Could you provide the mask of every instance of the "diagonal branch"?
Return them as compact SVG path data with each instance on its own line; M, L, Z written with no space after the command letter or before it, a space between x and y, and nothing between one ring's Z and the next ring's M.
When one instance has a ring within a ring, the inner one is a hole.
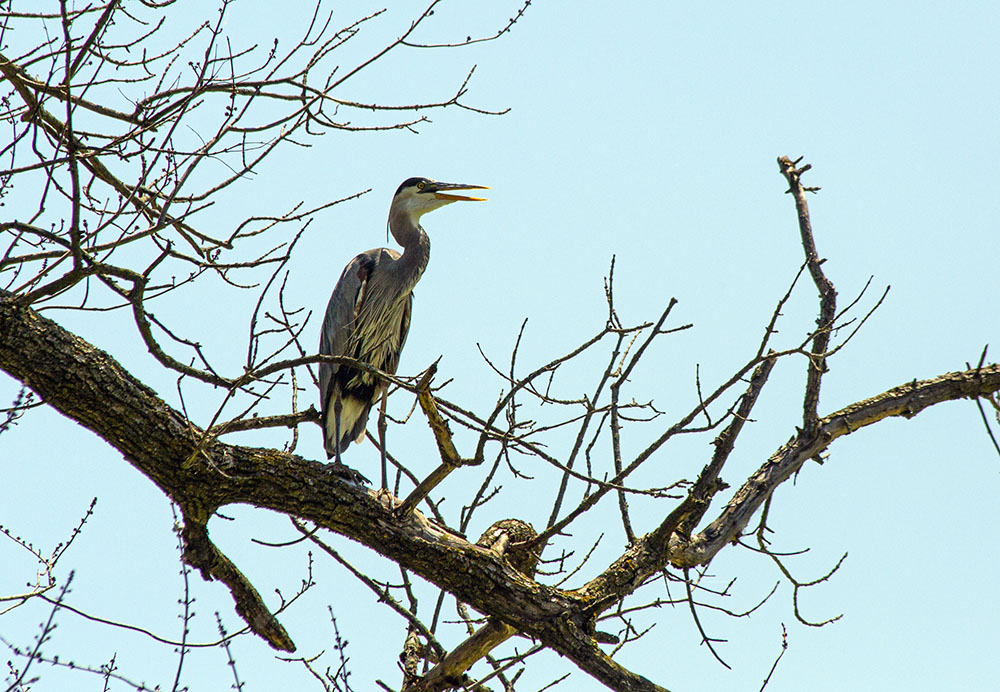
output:
M257 590L241 571L210 541L205 524L185 518L182 534L184 541L184 561L200 570L206 580L216 579L224 583L230 590L236 603L236 610L253 631L266 640L275 649L292 652L296 647L284 628L266 606Z
M674 534L688 535L707 510L712 497L725 486L719 479L719 474L732 449L735 442L776 362L775 358L767 358L755 371L734 419L715 441L716 450L711 463L705 467L684 501L673 510L654 531L642 537L604 571L575 593L590 602L590 612L595 617L643 584L648 578L664 568L670 559L669 542Z
M800 234L808 268L820 295L820 310L811 350L804 401L803 428L811 431L818 423L818 406L822 376L828 371L827 358L831 333L836 315L836 291L832 283L825 275L821 266L824 261L818 257L806 199L806 192L817 192L819 187L804 187L800 177L812 167L809 163L797 169L801 158L793 160L783 156L778 158L779 168L789 184L789 191L794 197L799 223Z
M718 518L691 540L675 535L671 539L670 552L672 562L680 567L707 564L721 548L740 534L752 516L775 488L799 469L804 462L828 448L832 441L890 417L912 418L928 407L947 401L983 397L1000 390L1000 363L948 373L926 380L915 380L851 405L818 420L815 431L801 431L776 451L740 488Z
M436 401L430 390L430 382L437 370L436 360L427 370L417 385L418 400L436 439L442 463L417 486L403 502L397 510L401 516L406 516L439 484L454 470L463 465L477 465L481 460L463 460L454 445L451 432L446 420L440 415Z

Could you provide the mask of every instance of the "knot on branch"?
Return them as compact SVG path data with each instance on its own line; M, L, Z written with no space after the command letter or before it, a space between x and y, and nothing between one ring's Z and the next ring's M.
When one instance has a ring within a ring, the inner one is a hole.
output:
M503 519L492 524L481 536L476 544L489 550L506 559L513 568L528 578L533 579L540 556L541 547L532 548L528 545L538 534L530 524L518 519Z

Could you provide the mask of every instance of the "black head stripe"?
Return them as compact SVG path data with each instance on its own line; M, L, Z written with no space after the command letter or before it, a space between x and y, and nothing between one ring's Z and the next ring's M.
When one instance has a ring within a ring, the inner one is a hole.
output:
M418 183L423 182L431 182L427 179L422 177L411 177L404 181L399 187L395 193L398 194L407 188L412 187L416 187Z

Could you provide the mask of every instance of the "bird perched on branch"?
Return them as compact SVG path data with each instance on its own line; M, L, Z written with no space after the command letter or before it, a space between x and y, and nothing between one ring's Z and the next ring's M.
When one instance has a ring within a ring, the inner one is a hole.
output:
M402 254L388 248L376 248L358 255L345 268L330 298L321 331L320 354L353 358L388 374L395 373L410 324L413 289L424 271L429 259L430 241L419 221L424 214L457 201L486 201L480 198L457 195L450 191L488 188L484 186L448 183L418 177L406 179L398 188L390 205L388 226L396 242L404 248ZM327 455L341 465L340 455L352 442L363 440L371 407L382 397L379 434L382 451L382 488L387 484L384 442L384 397L388 383L376 374L350 365L322 362L319 367L321 398L321 421Z

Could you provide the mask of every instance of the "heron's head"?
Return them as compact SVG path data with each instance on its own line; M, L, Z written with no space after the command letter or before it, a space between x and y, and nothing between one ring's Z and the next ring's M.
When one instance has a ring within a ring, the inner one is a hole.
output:
M422 215L446 205L458 201L486 201L486 199L454 194L450 191L477 189L490 189L485 186L464 184L446 183L420 177L416 177L405 180L397 190L392 201L391 212L402 212L407 214L416 224Z

